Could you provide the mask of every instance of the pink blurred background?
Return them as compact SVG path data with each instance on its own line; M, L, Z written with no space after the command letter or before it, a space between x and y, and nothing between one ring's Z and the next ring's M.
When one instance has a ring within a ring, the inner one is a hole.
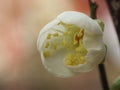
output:
M85 74L79 75L75 77L64 79L55 77L46 71L41 63L40 57L38 52L36 46L37 37L41 28L51 20L53 19L59 14L64 11L73 10L80 11L85 13L89 15L89 11L88 0L0 0L0 90L81 90L102 90L102 87L100 81L98 70L97 68L93 71ZM100 19L102 19L105 24L104 40L105 42L108 46L108 52L105 64L106 66L107 75L110 87L117 75L120 75L120 49L118 40L112 20L108 7L104 0L95 0L98 4L99 6L97 14Z

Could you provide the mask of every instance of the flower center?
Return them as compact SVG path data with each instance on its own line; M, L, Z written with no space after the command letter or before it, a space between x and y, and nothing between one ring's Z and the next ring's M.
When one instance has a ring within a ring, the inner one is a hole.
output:
M43 53L46 58L51 56L52 54L50 53L61 49L62 48L66 48L70 53L67 54L64 61L65 65L69 66L73 66L81 64L85 64L84 63L86 60L85 55L86 57L87 52L86 48L84 46L83 41L84 33L84 29L82 29L76 26L77 25L70 24L66 24L62 22L58 23L58 26L64 27L65 30L64 31L62 30L51 28L56 32L52 33L49 33L47 36L46 42L44 46L45 50Z
M65 64L68 66L75 66L80 64L84 64L86 60L85 55L86 57L87 52L88 52L83 45L82 40L81 40L79 44L75 49L73 53L68 53L65 59Z

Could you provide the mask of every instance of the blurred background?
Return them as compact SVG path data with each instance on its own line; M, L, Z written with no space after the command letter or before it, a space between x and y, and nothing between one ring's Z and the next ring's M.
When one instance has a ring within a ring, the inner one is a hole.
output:
M36 43L39 32L43 26L53 19L59 14L65 11L73 10L83 12L89 15L89 9L88 0L0 0L0 90L102 90L101 82L100 81L98 68L97 68L91 72L80 75L70 78L58 78L51 74L45 69L44 68L41 62L39 54L37 50ZM109 86L111 86L115 78L120 75L120 49L118 36L120 35L120 1L118 0L110 0L110 2L107 0L95 0L99 6L97 13L97 17L101 19L105 24L104 41L107 45L108 47L108 51L106 60L105 64L107 76L109 84Z
M110 12L112 16L113 21L118 35L120 41L120 0L107 0L107 1L109 8Z

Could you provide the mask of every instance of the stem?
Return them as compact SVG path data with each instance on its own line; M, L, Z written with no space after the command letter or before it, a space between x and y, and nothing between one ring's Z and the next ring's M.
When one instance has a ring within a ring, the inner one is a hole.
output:
M109 90L108 81L107 83L107 78L105 70L104 64L99 64L99 69L100 77L102 84L103 90Z
M98 6L96 3L97 2L91 2L93 1L89 0L90 11L90 15L92 19L96 19L96 13Z
M107 83L107 78L104 65L102 62L100 65L99 63L99 69L100 77L103 89L104 90L109 90L108 81ZM96 18L96 13L98 6L96 3L97 2L91 2L93 1L89 0L90 10L90 15L92 19L96 19L97 17Z

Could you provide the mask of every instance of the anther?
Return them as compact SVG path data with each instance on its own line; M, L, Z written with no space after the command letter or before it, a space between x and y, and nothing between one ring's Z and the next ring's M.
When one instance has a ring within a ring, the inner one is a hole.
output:
M47 37L47 39L51 39L51 35L53 35L49 33Z
M44 51L43 53L44 57L49 57L50 56L50 52L48 51Z

